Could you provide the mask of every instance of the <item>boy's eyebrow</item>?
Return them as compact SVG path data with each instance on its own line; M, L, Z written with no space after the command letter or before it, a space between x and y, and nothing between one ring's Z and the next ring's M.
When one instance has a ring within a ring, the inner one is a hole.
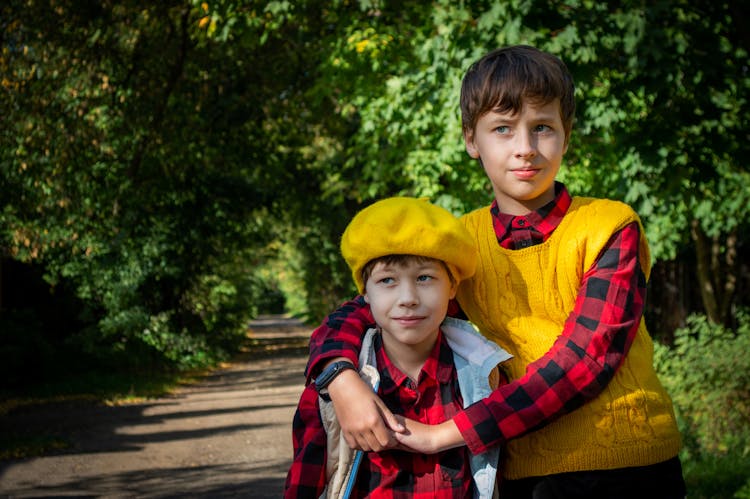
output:
M436 267L442 264L443 263L439 261L427 260L428 261L421 262L418 264L418 268Z
M519 113L514 112L510 111L500 111L496 109L492 109L485 114L491 115L491 121L513 121L517 119Z
M500 111L496 108L487 112L488 115L492 116L491 120L492 122L503 121L517 121L519 113L511 111ZM548 112L541 112L533 116L533 121L553 121L560 115L553 111Z
M392 271L403 266L396 262L380 262L372 267L372 272L379 271Z
M372 267L371 272L374 273L377 271L381 271L390 270L396 267L392 264L379 262L381 263L379 263Z
M391 271L400 268L406 267L406 264L390 263L382 263L382 262L371 269L373 273L377 270L382 271ZM434 268L442 263L439 261L426 260L419 262L413 262L417 269L421 270L427 268Z

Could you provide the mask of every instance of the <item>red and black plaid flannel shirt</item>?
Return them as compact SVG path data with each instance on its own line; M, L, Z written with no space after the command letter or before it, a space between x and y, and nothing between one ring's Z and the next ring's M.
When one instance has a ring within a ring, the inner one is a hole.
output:
M633 222L614 234L591 268L584 274L575 304L558 339L546 354L529 365L523 377L500 387L487 398L472 405L453 418L472 453L479 453L545 425L596 397L610 381L632 345L642 315L646 291L646 279L640 265L638 251L640 235L639 224ZM328 358L346 357L356 362L362 334L373 322L369 309L361 296L345 303L314 331L310 344L310 358L306 372L308 377L318 372ZM491 208L495 232L500 246L517 249L544 242L559 225L571 203L570 195L562 184L557 183L555 199L543 208L523 216L502 215L494 202ZM449 313L457 311L458 307L451 307Z
M397 450L367 453L358 472L353 497L392 498L458 498L471 497L473 484L469 462L469 453L465 446L432 455L425 455ZM381 378L378 394L392 412L426 424L437 424L452 418L462 409L462 402L452 353L441 332L434 349L422 368L417 384L400 371L388 358L382 345L381 337L377 335L373 344ZM293 428L294 460L288 474L285 489L285 498L319 498L325 486L326 434L319 414L318 395L311 383L304 390L294 417Z

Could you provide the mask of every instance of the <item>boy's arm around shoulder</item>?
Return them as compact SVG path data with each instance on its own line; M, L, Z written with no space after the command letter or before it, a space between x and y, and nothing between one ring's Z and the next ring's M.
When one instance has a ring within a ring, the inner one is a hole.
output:
M524 374L507 385L501 386L488 397L457 414L454 419L472 453L480 453L495 445L526 434L535 429L540 428L598 396L612 378L628 354L642 319L646 281L643 268L639 261L639 249L642 244L639 223L632 222L612 236L593 265L584 275L574 308L571 312L559 337L544 355L528 364Z
M349 360L354 366L358 366L358 357L362 342L362 337L367 330L375 324L368 305L362 296L357 297L344 303L335 311L328 316L319 327L314 330L310 338L309 347L310 354L305 373L308 384L330 363L335 360L344 359Z

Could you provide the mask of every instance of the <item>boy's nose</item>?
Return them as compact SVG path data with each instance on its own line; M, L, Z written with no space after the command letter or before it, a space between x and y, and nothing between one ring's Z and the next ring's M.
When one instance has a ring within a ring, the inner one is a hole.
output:
M536 151L533 135L529 132L520 132L516 134L516 143L515 145L516 149L515 156L525 158L535 155Z
M412 283L404 283L400 286L399 301L399 305L404 306L412 306L418 304L418 298L416 290L416 286Z

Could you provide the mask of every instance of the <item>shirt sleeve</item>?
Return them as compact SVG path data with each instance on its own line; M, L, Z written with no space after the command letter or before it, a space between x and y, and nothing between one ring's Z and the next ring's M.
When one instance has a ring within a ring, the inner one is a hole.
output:
M578 408L598 395L607 385L629 351L639 326L643 310L646 291L646 278L640 265L638 252L641 229L636 221L614 234L590 269L584 275L574 308L557 340L546 354L529 365L524 376L509 384L501 386L488 397L472 405L453 418L472 453L481 453L489 448L543 427L559 417Z
M328 316L320 326L313 331L309 345L310 354L305 373L308 383L319 374L327 360L337 357L346 357L357 366L359 353L362 342L362 337L369 328L374 326L374 321L369 306L362 295L344 303L334 312Z
M313 385L309 385L304 389L294 416L292 428L293 454L293 461L286 478L284 498L319 498L326 486L327 436L320 415L318 400L318 395Z

